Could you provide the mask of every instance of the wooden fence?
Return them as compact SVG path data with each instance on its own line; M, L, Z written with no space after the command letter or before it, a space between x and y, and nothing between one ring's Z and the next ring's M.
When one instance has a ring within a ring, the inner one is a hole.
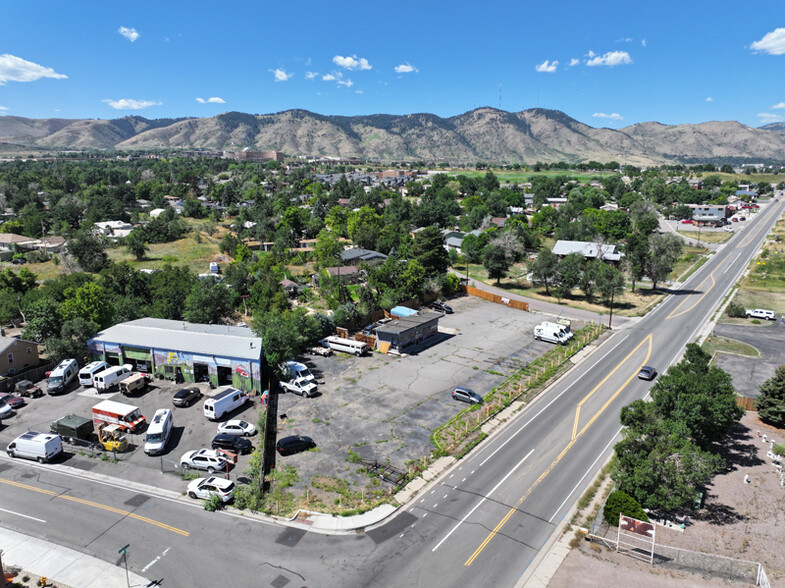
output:
M756 398L752 398L737 396L737 404L741 407L746 411L756 411L755 402Z
M473 296L479 297L499 304L504 304L511 307L529 312L529 307L528 303L500 296L492 293L469 286L464 286L467 294Z

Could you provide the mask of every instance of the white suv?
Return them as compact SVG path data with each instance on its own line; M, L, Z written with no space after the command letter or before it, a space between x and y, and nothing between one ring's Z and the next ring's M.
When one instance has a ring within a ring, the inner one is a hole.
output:
M205 470L211 473L221 470L226 470L228 461L223 456L214 450L204 448L204 449L186 452L181 458L180 464L183 469L191 468Z
M226 479L214 477L208 478L198 478L189 483L187 490L188 496L195 499L197 498L206 499L213 495L219 496L224 503L229 502L233 497L235 486L234 482Z
M757 318L775 321L776 317L774 312L770 310L756 309L752 310L748 308L745 312L747 318Z

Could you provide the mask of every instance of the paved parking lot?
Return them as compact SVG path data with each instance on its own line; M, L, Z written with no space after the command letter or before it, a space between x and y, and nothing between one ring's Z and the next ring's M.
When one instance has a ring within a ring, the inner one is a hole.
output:
M92 458L90 449L81 449L64 443L65 455L61 462L73 467L178 491L184 491L187 484L179 476L161 472L162 458L177 463L186 451L208 447L216 433L217 423L208 421L202 411L203 399L216 392L204 384L197 384L205 397L186 408L173 407L172 395L185 385L162 380L154 380L140 396L126 397L118 392L98 394L92 388L72 387L68 394L27 399L27 405L19 409L14 417L3 419L0 429L0 449L4 450L8 443L27 430L50 432L50 423L67 414L75 414L90 418L92 406L103 400L109 399L137 406L149 422L158 408L169 408L173 410L174 425L171 437L164 453L157 456L148 456L143 452L144 432L126 435L130 445L130 451L119 455L119 462L101 459L101 452ZM257 407L250 403L222 421L231 418L242 418L255 424ZM239 476L248 462L249 456L239 456L238 464L230 471ZM250 439L256 447L259 438L258 434ZM42 390L46 389L44 381L39 384Z
M761 385L767 380L774 376L776 368L785 364L785 349L782 344L785 334L785 326L778 320L774 322L765 322L759 325L741 325L719 324L715 326L713 333L717 335L745 342L759 350L761 357L750 357L733 355L725 353L717 353L717 365L731 375L734 388L739 395L754 398L758 396Z
M296 466L302 482L313 476L337 476L347 479L352 478L357 466L346 461L350 450L367 459L375 459L401 468L408 461L428 455L433 449L430 439L431 432L468 405L450 399L453 386L467 386L484 396L508 376L551 348L551 344L533 341L532 328L545 318L541 315L521 311L473 297L464 297L449 301L455 312L440 319L440 333L426 347L406 356L375 354L361 358L340 354L329 357L309 356L301 359L307 363L319 381L319 396L310 399L288 394L280 396L278 436L297 434L313 437L319 450L278 459L278 463L290 463Z

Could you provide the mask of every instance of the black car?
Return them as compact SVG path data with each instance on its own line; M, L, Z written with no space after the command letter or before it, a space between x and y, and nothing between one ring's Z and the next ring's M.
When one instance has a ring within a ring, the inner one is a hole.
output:
M310 437L304 436L288 436L277 441L276 448L281 456L289 455L307 450L316 447L315 443Z
M653 367L649 366L643 366L640 370L638 374L638 378L641 379L651 381L656 377L657 373Z
M452 314L453 310L450 306L445 303L438 301L434 301L428 306L432 309L447 314Z
M179 407L186 407L191 405L200 399L202 395L199 389L194 387L181 389L173 395L173 405Z
M215 436L212 441L212 449L216 450L217 449L229 451L240 454L249 453L253 450L252 444L248 439L233 434L223 433Z

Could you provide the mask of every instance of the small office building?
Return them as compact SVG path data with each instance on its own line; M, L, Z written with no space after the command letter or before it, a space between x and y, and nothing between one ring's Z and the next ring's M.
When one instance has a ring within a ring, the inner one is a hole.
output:
M151 374L157 377L186 382L197 382L208 381L217 386L230 385L242 390L260 392L268 388L269 371L262 355L262 339L247 328L224 325L209 325L154 318L143 318L113 326L102 331L88 341L88 349L91 360L102 360L112 365L132 364L135 370Z
M442 315L436 312L424 311L422 313L414 314L391 321L375 328L377 349L383 353L394 352L400 352L410 346L421 342L438 333L438 321Z

